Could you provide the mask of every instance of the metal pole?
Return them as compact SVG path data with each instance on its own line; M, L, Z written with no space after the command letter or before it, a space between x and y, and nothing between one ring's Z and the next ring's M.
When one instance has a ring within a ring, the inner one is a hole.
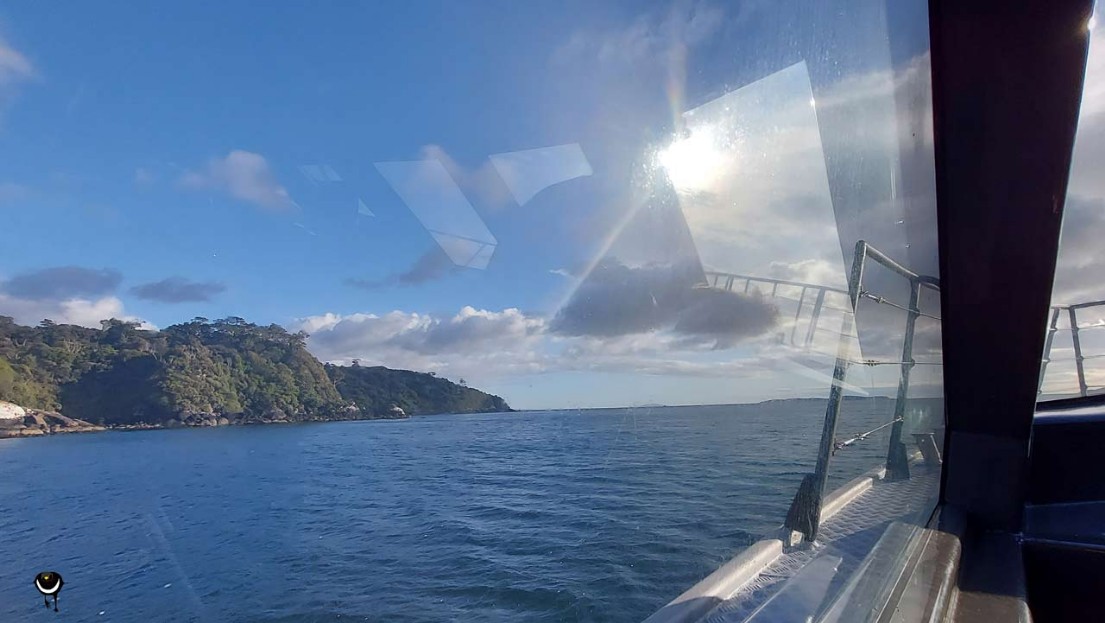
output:
M819 491L823 491L827 475L829 458L832 452L843 389L848 364L851 358L849 338L855 313L857 311L865 260L868 247L865 241L859 240L856 245L854 258L849 281L849 301L852 314L844 314L836 362L834 369L833 378L815 473L819 482Z
M886 480L901 480L910 478L908 459L904 445L901 440L911 371L915 364L912 355L912 348L916 321L920 313L919 300L921 284L916 280L911 280L910 302L908 308L901 361L901 371L895 406L893 423L886 462Z
M1072 307L1068 309L1071 328L1073 345L1075 353L1075 360L1080 392L1080 396L1084 397L1088 395L1088 389L1085 378L1080 340L1076 314L1076 309Z
M804 346L809 347L813 341L823 303L825 298L826 290L822 287L818 292L812 312L809 326Z
M1037 395L1041 394L1046 370L1047 366L1050 361L1050 355L1054 337L1057 331L1057 324L1061 311L1060 307L1053 307L1048 332L1045 342L1044 351L1042 360Z
M802 309L807 289L806 287L802 287L792 328L791 344L794 345L795 334Z
M849 280L849 301L852 313L845 313L842 321L841 338L838 344L838 351L814 473L805 476L793 501L784 526L792 531L802 532L806 541L815 541L819 529L821 508L828 471L829 461L834 447L835 433L839 416L845 378L851 355L851 346L848 340L857 308L868 244L861 240L857 242Z

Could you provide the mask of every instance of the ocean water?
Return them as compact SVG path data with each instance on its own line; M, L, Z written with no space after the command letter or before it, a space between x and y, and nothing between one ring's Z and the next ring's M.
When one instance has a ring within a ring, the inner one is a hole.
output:
M0 621L639 621L781 522L803 473L813 468L825 401L801 400L751 405L427 416L404 420L104 433L0 441ZM881 462L887 442L884 431L834 456L830 487ZM847 402L839 432L861 432L889 420L890 400ZM58 615L46 610L33 585L34 574L51 568L65 577Z

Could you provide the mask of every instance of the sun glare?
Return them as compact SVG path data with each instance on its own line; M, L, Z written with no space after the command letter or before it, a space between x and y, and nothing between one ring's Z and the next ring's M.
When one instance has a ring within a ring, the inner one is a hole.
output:
M723 159L722 151L718 147L715 134L710 128L702 127L694 130L687 136L676 140L658 154L658 162L664 168L675 189L692 190L702 190L711 185L720 171Z

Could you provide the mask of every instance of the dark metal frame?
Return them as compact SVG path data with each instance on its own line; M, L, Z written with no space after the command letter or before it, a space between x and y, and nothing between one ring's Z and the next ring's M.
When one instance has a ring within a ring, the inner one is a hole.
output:
M997 0L929 0L938 230L939 235L946 432L941 502L961 508L976 528L1017 532L1022 527L1028 452L1062 217L1080 103L1088 43L1086 23L1092 11L1092 0L1030 0L1013 4Z

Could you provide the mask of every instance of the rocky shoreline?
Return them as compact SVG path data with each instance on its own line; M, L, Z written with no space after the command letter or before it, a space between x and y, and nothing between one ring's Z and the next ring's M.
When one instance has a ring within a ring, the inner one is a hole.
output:
M398 407L386 414L367 414L355 409L347 409L341 413L328 415L286 414L282 411L270 412L263 415L243 414L183 413L162 423L138 423L109 426L108 430L146 430L180 428L193 428L301 423L318 422L386 420L407 419L411 418Z
M244 414L222 414L186 412L163 423L147 423L119 424L106 427L75 418L70 418L59 413L26 408L10 403L0 401L0 439L39 436L54 434L116 430L121 431L211 427L341 421L392 420L411 418L401 408L393 407L385 414L367 414L352 406L339 413L325 416L301 413L289 414L279 410L274 410L262 415Z
M105 427L97 425L81 420L67 417L57 413L31 409L26 409L10 403L0 403L3 407L2 411L5 417L0 418L0 439L49 435L54 434L91 432L104 431Z

